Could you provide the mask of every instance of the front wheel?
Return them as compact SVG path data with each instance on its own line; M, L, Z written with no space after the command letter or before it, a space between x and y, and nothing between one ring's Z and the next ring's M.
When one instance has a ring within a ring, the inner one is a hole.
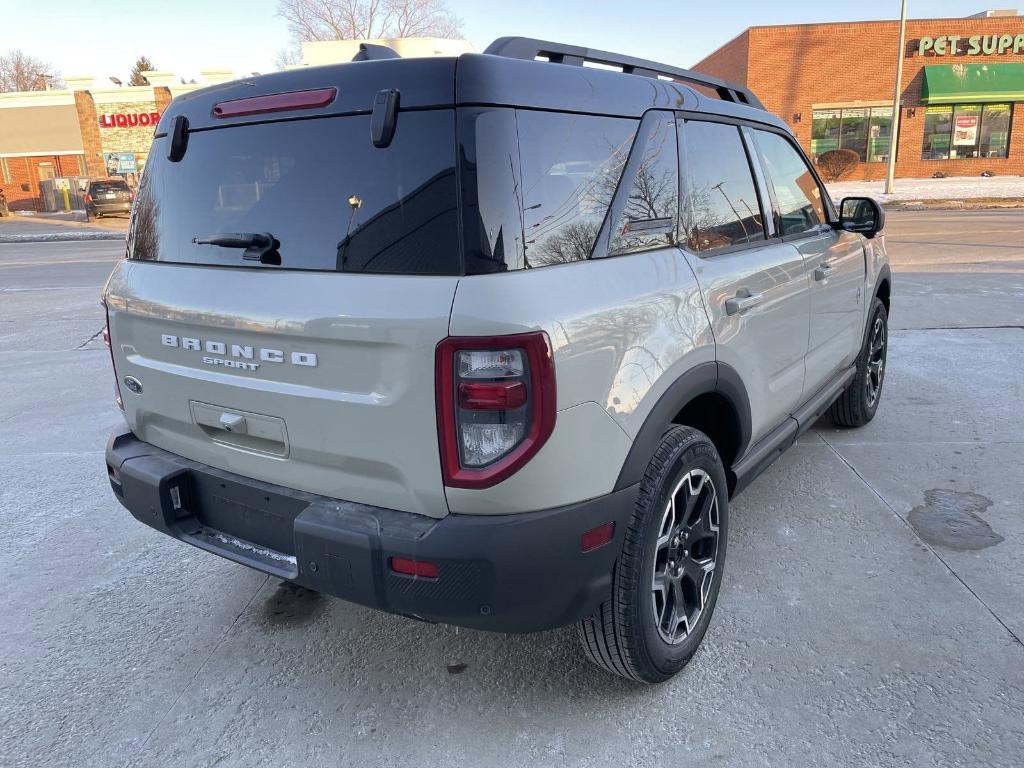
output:
M641 682L654 683L666 681L686 666L702 641L715 606L722 579L728 527L728 492L724 469L714 446L705 434L688 427L673 427L664 437L647 468L613 575L612 595L595 614L578 624L579 637L590 660L612 673Z
M844 427L857 427L864 426L873 419L879 405L886 368L888 343L887 312L883 303L876 296L873 300L865 338L856 362L856 374L854 379L831 407L830 414L834 425Z

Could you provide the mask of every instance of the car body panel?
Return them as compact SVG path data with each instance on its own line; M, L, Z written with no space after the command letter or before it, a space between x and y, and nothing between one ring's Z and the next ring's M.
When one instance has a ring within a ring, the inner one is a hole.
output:
M805 390L805 359L810 318L809 275L805 260L793 245L775 240L760 246L702 257L692 253L687 254L702 291L715 341L716 359L737 371L746 388L751 410L751 443L755 442L784 420L800 402ZM760 302L748 310L730 315L725 303L736 296L761 295Z
M822 384L838 371L852 363L860 350L866 274L863 238L858 235L829 227L819 233L792 243L804 258L807 270L810 275L810 329L806 368L808 384Z
M586 500L607 492L614 486L630 444L656 403L672 382L693 366L714 361L714 342L697 282L682 252L673 248L494 275L466 277L460 280L452 310L450 332L452 336L497 335L546 330L553 346L557 384L558 418L550 443L567 449L557 455L546 446L518 474L490 489L448 491L449 503L460 511L526 511L543 507L545 495ZM590 408L573 415L574 421L587 413L590 426L566 438L562 431L569 429L564 412L582 404L595 404L608 415L598 418ZM601 471L579 471L580 454ZM552 475L552 456L561 463L562 470ZM616 425L620 435L608 431L608 425Z
M457 278L282 271L271 275L258 269L204 267L124 261L115 268L104 292L117 375L134 377L142 387L139 394L121 386L126 421L138 437L158 447L220 469L314 493L438 517L448 514L440 478L433 381L435 345L445 336ZM248 418L262 436L230 434L219 429L211 413L216 410ZM291 363L291 353L316 355L316 365ZM255 371L205 361L259 364ZM185 338L201 340L202 350L184 349ZM165 335L178 339L173 347L162 342ZM281 352L263 360L261 350Z

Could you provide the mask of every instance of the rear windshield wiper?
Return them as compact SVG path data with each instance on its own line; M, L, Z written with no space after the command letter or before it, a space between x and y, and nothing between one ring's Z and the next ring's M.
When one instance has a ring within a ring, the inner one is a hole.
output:
M217 233L210 235L193 237L192 243L202 245L212 245L227 248L245 249L242 259L258 261L265 264L281 265L281 258L279 252L280 242L269 233Z

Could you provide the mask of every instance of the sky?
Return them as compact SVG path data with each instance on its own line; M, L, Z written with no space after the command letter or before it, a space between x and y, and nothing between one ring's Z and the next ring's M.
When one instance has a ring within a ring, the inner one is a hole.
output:
M125 81L136 58L144 53L158 68L197 78L201 69L229 68L239 75L273 70L276 53L291 44L287 26L276 14L277 0L174 0L164 2L109 0L99 3L76 0L48 0L44 2L9 1L0 17L0 53L16 47L53 65L62 75L116 76ZM751 25L759 25L898 18L900 0L858 0L854 2L735 0L647 0L630 2L593 0L448 0L449 7L462 19L466 37L481 51L497 36L524 35L624 53L685 67L692 65ZM956 0L908 0L909 18L959 17L994 7L1014 7L1014 1Z

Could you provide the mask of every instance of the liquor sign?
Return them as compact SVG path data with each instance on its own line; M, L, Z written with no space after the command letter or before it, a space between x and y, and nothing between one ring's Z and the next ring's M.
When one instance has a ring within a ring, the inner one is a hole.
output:
M113 113L100 115L98 119L100 128L125 128L155 126L159 123L160 117L160 112L143 112L139 113Z
M972 146L977 143L977 138L979 119L978 115L958 115L955 119L953 142L954 145L965 146Z

